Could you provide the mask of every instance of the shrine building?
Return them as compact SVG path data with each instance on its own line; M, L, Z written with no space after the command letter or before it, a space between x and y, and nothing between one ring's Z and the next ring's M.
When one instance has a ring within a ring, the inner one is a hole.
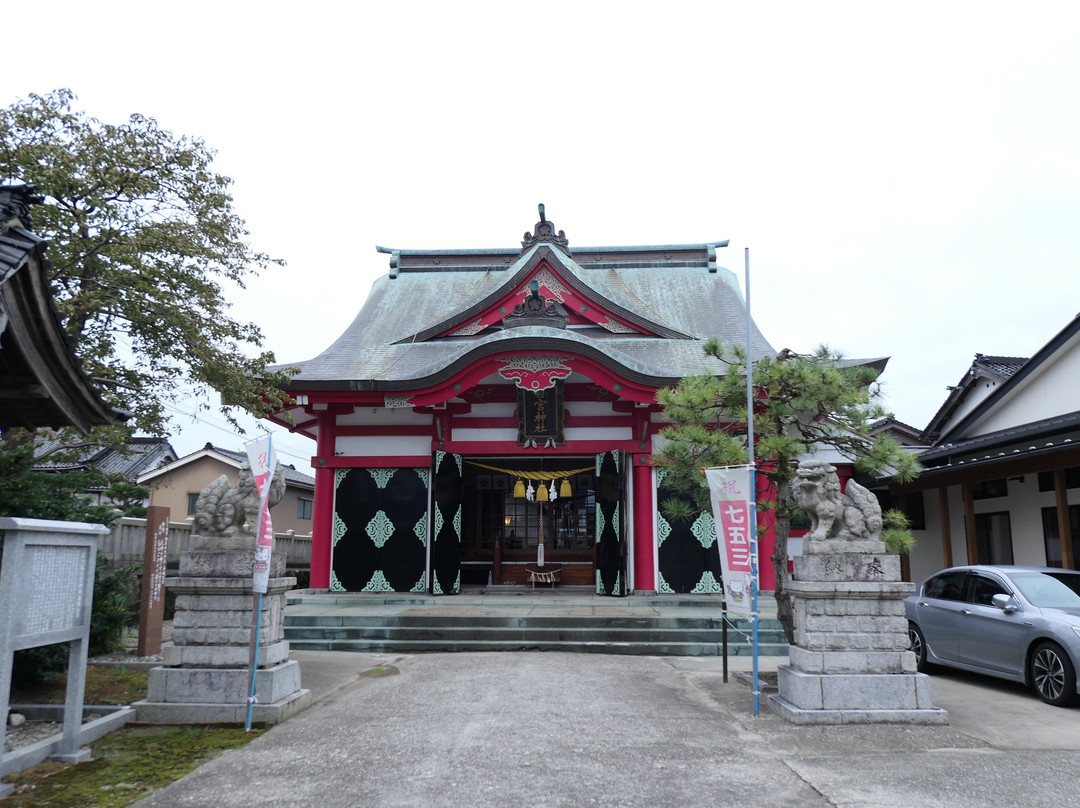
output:
M707 337L745 344L746 307L735 274L717 265L716 250L727 242L655 246L572 248L540 208L540 219L516 249L388 250L390 272L378 279L354 321L324 353L303 363L287 387L296 404L273 420L316 440L311 587L336 591L457 593L463 585L526 585L532 570L558 570L559 586L587 585L602 594L721 592L719 558L710 515L691 524L671 525L658 512L665 488L650 460L665 419L654 394L686 375L723 372L702 350ZM776 353L754 325L750 349L753 359ZM772 587L771 563L761 565L763 590ZM772 541L761 542L760 557L768 560Z

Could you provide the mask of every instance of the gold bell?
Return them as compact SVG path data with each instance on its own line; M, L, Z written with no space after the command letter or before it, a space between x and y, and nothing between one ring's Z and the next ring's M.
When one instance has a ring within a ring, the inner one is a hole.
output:
M513 498L524 498L526 495L525 489L523 481L519 479L516 483L513 490Z
M564 499L572 497L572 492L568 477L564 477L561 482L559 492L559 496Z
M549 501L548 490L544 483L541 483L539 487L536 492L536 502L545 502Z

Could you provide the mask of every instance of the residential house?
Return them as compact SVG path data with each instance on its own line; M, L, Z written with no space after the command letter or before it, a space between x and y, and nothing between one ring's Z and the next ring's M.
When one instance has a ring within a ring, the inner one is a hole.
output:
M1080 316L1076 317L1029 359L978 355L920 436L928 446L918 454L924 468L921 478L907 485L890 485L890 492L908 504L917 497L923 518L910 559L911 577L916 581L952 564L978 563L1043 565L1076 569L1080 559Z
M177 454L166 438L132 437L123 448L105 447L98 444L72 445L58 436L52 437L39 436L35 444L35 469L59 473L76 473L92 469L108 474L120 475L129 482L134 483L144 474L176 460ZM97 504L107 504L104 498L104 489L88 488L86 494L94 498Z
M234 486L238 481L240 468L247 460L245 452L226 450L208 443L202 449L147 471L138 477L138 483L150 489L150 505L169 507L172 521L182 521L194 518L196 502L203 489L224 474ZM315 482L313 478L296 470L292 465L283 466L286 485L285 497L271 512L275 532L280 533L291 531L299 535L311 535Z

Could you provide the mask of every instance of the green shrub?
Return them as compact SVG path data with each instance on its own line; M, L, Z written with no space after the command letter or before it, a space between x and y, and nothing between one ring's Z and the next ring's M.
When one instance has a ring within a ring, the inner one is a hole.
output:
M124 629L137 623L139 605L136 584L139 565L135 565L111 570L108 557L99 553L97 557L90 633L89 654L94 655L112 653L122 648Z
M27 688L66 670L70 650L68 642L20 650L14 652L11 675L11 684L13 688Z

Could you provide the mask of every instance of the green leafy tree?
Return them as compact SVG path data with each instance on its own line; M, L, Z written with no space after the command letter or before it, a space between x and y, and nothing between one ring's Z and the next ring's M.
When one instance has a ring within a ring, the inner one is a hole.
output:
M919 468L915 457L886 435L871 435L871 423L888 415L879 402L878 371L868 366L845 363L840 355L823 346L810 356L784 351L778 357L756 360L753 364L755 458L758 472L768 479L774 495L759 502L759 508L771 508L775 513L775 548L771 559L775 573L778 616L790 643L794 637L793 610L786 587L789 527L797 510L791 488L799 460L823 447L832 447L851 460L857 469L874 475L889 471L905 482L917 476ZM705 354L717 361L717 374L685 377L677 387L660 390L657 397L671 423L660 432L666 443L654 459L666 473L665 484L676 492L660 506L670 519L686 519L711 506L702 468L745 464L748 460L746 353L742 346L726 346L712 339L705 344ZM890 511L884 515L884 537L895 551L910 547L910 535L901 513Z
M34 186L45 200L32 211L33 230L49 240L50 278L56 302L78 358L91 376L108 382L115 405L134 414L128 426L150 435L167 434L166 402L192 392L218 391L222 396L221 412L234 423L237 406L260 416L289 400L281 389L288 375L266 370L275 360L270 352L258 352L264 339L258 327L230 319L227 290L244 288L245 279L280 261L254 250L247 242L245 222L234 213L230 179L213 171L214 152L199 139L173 135L152 118L133 113L123 124L107 124L73 108L74 94L62 88L45 95L33 94L0 111L0 177Z
M34 458L33 442L8 440L0 454L0 516L4 516L110 524L121 514L111 505L97 505L86 493L93 490L105 490L119 480L96 469L65 471L49 471L33 468Z

